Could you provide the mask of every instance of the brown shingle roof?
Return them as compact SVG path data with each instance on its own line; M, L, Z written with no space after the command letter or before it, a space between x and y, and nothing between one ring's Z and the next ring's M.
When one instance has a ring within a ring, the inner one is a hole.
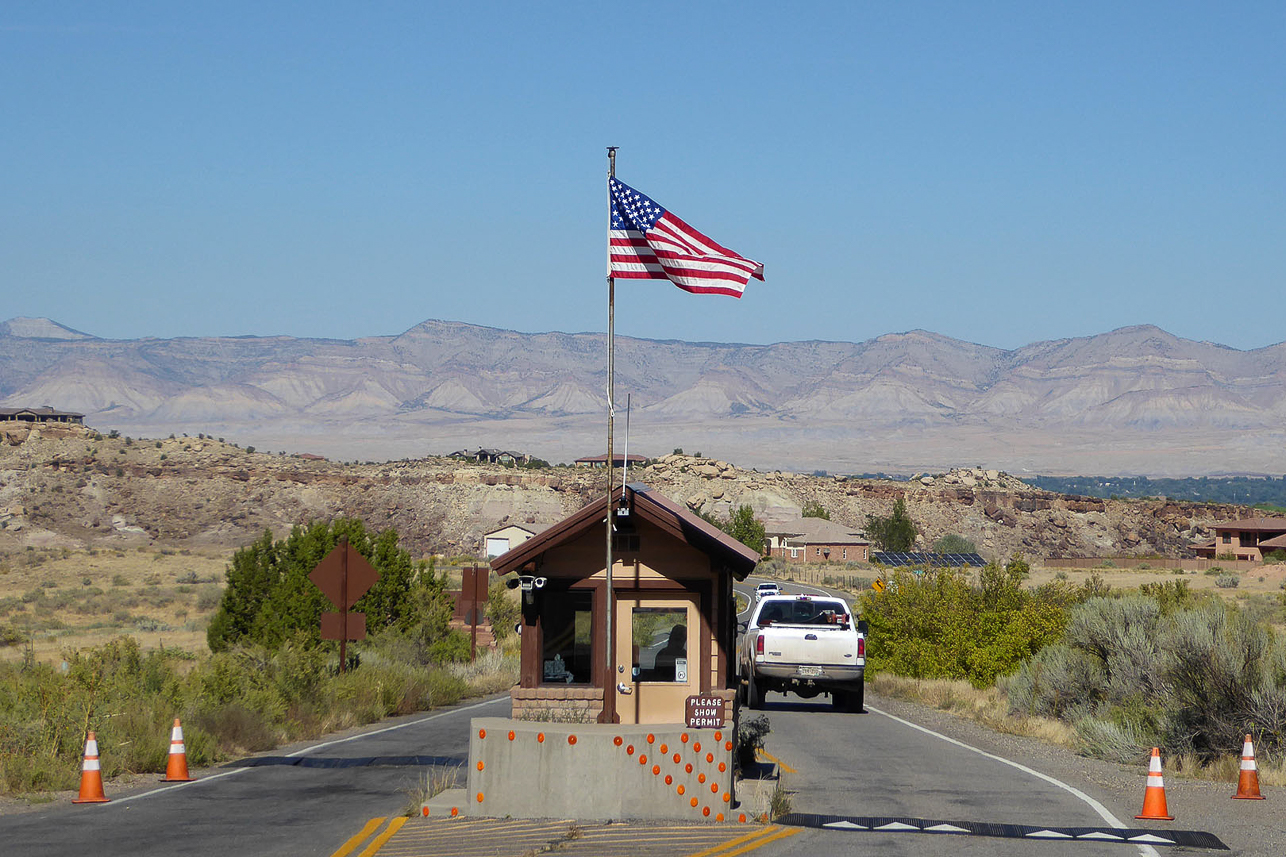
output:
M797 520L773 525L767 529L769 535L783 535L792 537L792 542L797 542L802 545L819 544L844 544L861 545L870 544L864 533L857 529L821 518L805 517Z
M642 484L632 484L623 489L619 487L612 492L612 503L619 502L623 490L627 492L633 514L657 526L674 537L722 561L739 581L749 574L760 559L759 554L702 519L680 504ZM604 525L607 508L607 497L599 497L570 516L502 555L491 560L492 568L501 575L515 571L549 549L578 537L587 529Z
M1266 531L1286 533L1286 517L1254 517L1215 524L1215 530Z

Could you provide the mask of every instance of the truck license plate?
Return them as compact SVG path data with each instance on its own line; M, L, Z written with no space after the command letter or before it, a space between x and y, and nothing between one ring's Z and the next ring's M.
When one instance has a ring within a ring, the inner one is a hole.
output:
M797 666L797 674L801 676L810 677L820 677L823 673L822 668L817 666Z

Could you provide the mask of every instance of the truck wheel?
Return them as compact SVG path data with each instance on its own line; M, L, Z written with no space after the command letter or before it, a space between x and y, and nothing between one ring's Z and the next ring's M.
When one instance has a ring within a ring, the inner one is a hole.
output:
M848 692L848 710L853 713L864 713L864 682Z
M749 707L754 710L758 710L764 708L765 696L765 692L762 686L756 682L753 670L748 674L747 695Z
M835 690L831 692L831 706L837 711L846 711L848 705L847 694L843 691Z

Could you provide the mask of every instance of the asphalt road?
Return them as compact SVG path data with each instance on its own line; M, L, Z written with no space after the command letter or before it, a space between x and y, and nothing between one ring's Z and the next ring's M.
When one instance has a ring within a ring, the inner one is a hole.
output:
M467 763L469 719L476 716L508 716L510 699L505 697L385 722L354 735L282 749L279 754L257 756L223 768L200 772L197 782L179 785L161 785L127 794L107 793L112 802L98 805L51 805L48 809L0 817L0 854L22 857L134 857L184 855L211 857L249 855L303 857L332 854L373 817L399 815L408 800L407 789L436 767L462 767Z
M1081 796L1030 771L1024 771L892 716L869 704L865 715L834 713L827 704L769 693L766 711L772 726L767 747L782 764L782 783L791 794L793 810L821 815L864 818L900 818L1042 827L1115 827L1123 818L1086 793ZM1072 842L906 832L885 833L840 829L809 829L762 850L772 855L983 855L1122 855L1157 852L1124 843Z

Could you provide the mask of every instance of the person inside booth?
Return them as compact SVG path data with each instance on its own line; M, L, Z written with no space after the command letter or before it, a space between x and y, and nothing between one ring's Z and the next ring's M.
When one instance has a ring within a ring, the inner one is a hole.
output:
M677 681L677 660L686 658L686 625L675 625L671 629L667 643L655 656L655 668L658 681Z

